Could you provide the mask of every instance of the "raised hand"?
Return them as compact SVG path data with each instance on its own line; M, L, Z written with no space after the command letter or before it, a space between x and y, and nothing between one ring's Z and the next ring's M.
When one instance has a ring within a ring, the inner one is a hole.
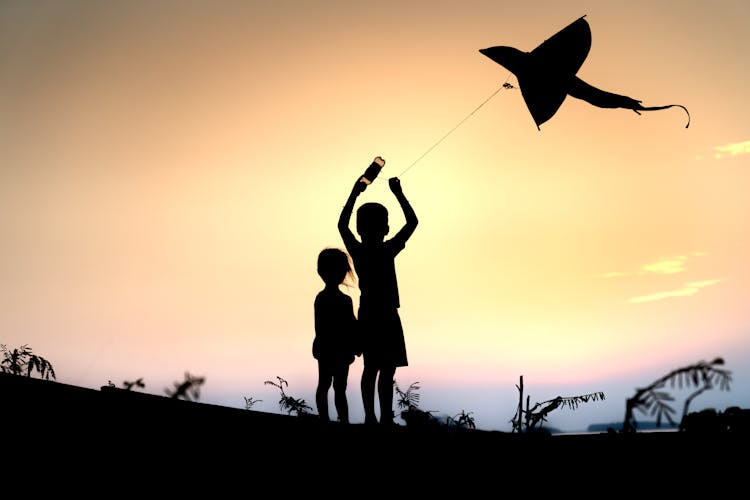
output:
M388 181L389 187L394 194L402 194L402 188L400 183L400 179L397 177L391 177Z

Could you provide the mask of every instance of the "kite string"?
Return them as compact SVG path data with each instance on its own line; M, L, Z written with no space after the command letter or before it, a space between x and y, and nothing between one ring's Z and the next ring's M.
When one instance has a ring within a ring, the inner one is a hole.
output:
M396 177L400 177L402 176L417 163L428 154L461 125L466 121L498 93L504 88L514 88L511 84L507 83L507 79L505 83L504 83L472 111L450 130L429 148L401 173Z

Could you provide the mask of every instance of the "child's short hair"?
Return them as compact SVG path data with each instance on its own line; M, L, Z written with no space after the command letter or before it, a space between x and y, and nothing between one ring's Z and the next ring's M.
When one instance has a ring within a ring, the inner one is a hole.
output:
M369 202L360 206L357 212L357 230L360 235L365 234L371 234L379 236L385 236L388 232L388 212L385 206L379 203L373 202Z
M344 283L347 276L352 277L353 273L347 253L337 248L325 248L319 253L317 263L317 271L319 275L326 284L338 285Z

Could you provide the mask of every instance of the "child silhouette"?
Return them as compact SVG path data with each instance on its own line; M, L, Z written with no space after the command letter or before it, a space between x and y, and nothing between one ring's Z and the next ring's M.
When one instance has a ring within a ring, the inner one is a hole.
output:
M390 189L398 201L406 219L405 225L390 239L384 239L389 232L388 211L382 204L372 202L361 205L357 212L356 226L361 242L357 239L348 227L356 199L373 179L360 177L354 185L340 215L338 228L346 248L351 256L359 280L360 302L358 317L364 361L364 366L361 379L361 388L366 424L378 423L374 408L376 380L380 409L380 424L393 425L393 386L396 367L408 365L404 336L398 309L400 305L395 265L395 258L403 249L416 228L418 220L414 211L404 195L398 178L394 177L388 180ZM385 161L377 156L370 167L384 167Z
M339 422L349 424L348 404L346 392L349 367L355 357L356 321L351 298L339 289L339 285L346 284L346 277L353 278L353 273L348 256L344 251L333 248L327 248L318 253L317 272L326 285L315 297L314 307L315 336L312 350L314 358L318 360L318 384L316 390L316 403L320 419L325 422L330 422L328 407L328 393L332 384L334 391L334 400Z

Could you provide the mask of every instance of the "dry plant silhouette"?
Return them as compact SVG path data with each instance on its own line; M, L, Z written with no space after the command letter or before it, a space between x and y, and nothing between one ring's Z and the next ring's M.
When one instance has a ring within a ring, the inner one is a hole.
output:
M0 344L0 349L3 353L3 359L0 363L0 367L4 373L8 373L16 375L24 375L30 377L36 371L42 379L49 380L49 378L56 379L55 372L51 363L46 359L33 353L33 351L29 346L25 344L10 351L5 344Z
M268 380L264 382L264 385L270 385L279 389L281 396L279 402L279 406L282 411L286 411L290 415L294 412L298 416L308 416L312 414L312 407L309 406L304 399L297 399L286 394L284 388L288 386L288 382L284 379L282 377L276 376L277 381Z
M247 397L243 396L245 403L245 409L248 410L252 410L252 407L256 404L260 402L262 402L262 400L256 399L252 397Z
M535 403L534 407L530 407L530 396L526 396L526 405L524 410L523 397L524 389L523 376L520 376L519 384L515 386L519 392L519 401L516 413L514 417L510 422L512 425L512 432L522 433L537 432L542 430L542 424L547 421L548 414L557 409L567 407L573 410L577 409L580 404L592 401L604 400L605 396L603 392L596 392L588 394L569 397L558 396L550 400Z
M185 374L185 380L182 382L174 382L174 389L165 388L165 393L173 399L177 399L181 398L189 401L192 400L198 400L200 396L200 387L205 381L205 377L199 376L198 377L191 375L188 371Z
M635 395L626 400L626 408L624 421L622 427L622 432L627 433L637 432L637 422L634 415L634 410L656 416L656 426L661 427L662 419L666 419L670 424L675 425L673 417L674 409L667 403L675 400L670 393L662 390L669 381L670 389L680 389L694 387L698 389L687 397L684 404L682 419L688 414L689 405L695 397L708 390L718 386L722 390L729 390L729 385L731 381L731 371L716 367L724 364L724 359L719 357L708 363L704 361L673 370L666 375L658 379L646 387L637 389Z

